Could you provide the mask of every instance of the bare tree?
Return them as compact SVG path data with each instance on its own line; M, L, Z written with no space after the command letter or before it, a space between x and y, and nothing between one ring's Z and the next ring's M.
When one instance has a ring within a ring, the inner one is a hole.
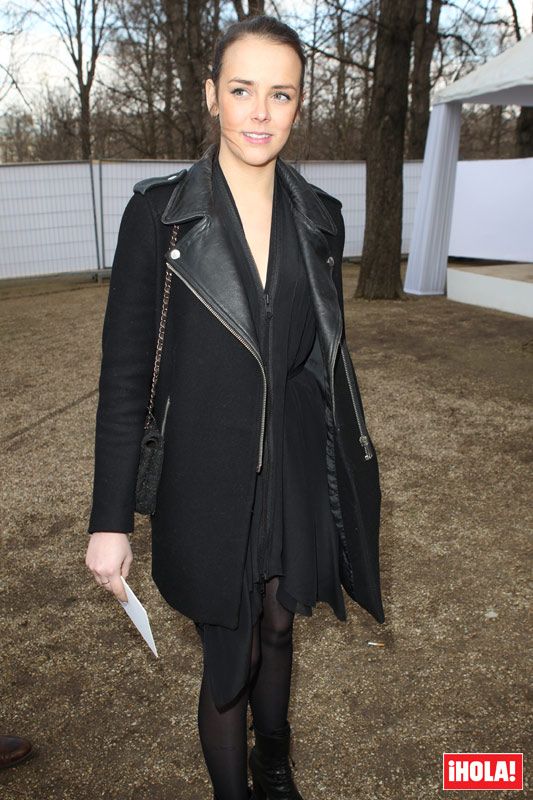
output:
M310 55L307 61L308 65L308 80L309 90L306 111L306 150L304 158L309 158L309 148L313 135L314 115L315 111L314 98L316 55L312 49ZM315 45L317 41L318 31L318 0L314 0L313 5L312 32L312 44Z
M106 0L110 22L104 57L99 57L90 95L89 114L91 155L98 157L196 158L203 148L210 121L205 104L203 85L210 62L214 41L224 23L265 11L264 1L245 4L242 0L140 0ZM308 60L304 112L282 155L288 159L329 159L366 160L369 148L375 144L375 118L370 119L380 0L313 0L308 19L303 18L301 6L291 14L283 10L282 18L299 31ZM504 15L496 0L413 0L416 6L407 155L421 159L426 136L430 93L437 81L449 83L516 39L510 23L511 13ZM15 81L19 64L2 65L13 108L4 107L3 127L19 134L19 139L3 148L7 158L60 158L78 142L78 158L81 121L79 91L72 92L68 107L64 98L40 91L36 101L28 96L23 110ZM515 107L482 107L464 104L460 149L462 158L512 157L516 155L515 136L517 127ZM49 26L63 25L67 34L79 30L86 55L80 60L90 68L90 0L83 22L75 18L74 6L68 6L74 19L68 28L63 16L45 18ZM37 10L45 21L44 9L53 5L59 15L62 0L39 0ZM524 108L520 125L524 125L529 112ZM101 64L112 64L113 70L103 71ZM26 4L26 16L32 0L17 0ZM275 3L269 13L281 14Z
M9 95L15 93L20 97L24 105L29 109L30 107L29 103L20 84L19 73L20 66L17 62L14 53L17 40L21 35L24 29L27 12L11 10L5 13L5 26L0 31L0 40L5 53L7 54L6 60L0 63L0 103L6 100Z
M180 85L181 116L184 120L187 136L182 146L183 158L197 158L201 153L205 134L207 110L205 104L203 84L210 46L212 42L207 5L204 0L188 0L188 3L176 2L178 27L175 37L176 47L174 51L176 67Z
M372 78L376 23L379 0L358 0L354 3L343 0L326 0L320 3L315 0L312 19L307 28L311 32L309 38L300 33L306 52L308 65L306 90L307 98L301 127L292 138L293 144L287 149L302 158L360 159L364 157L365 123L369 102ZM298 28L303 22L297 18L292 25ZM324 6L328 7L329 13L324 13Z
M264 14L265 12L265 5L264 0L249 0L248 5L248 11L245 11L241 0L233 0L233 5L239 21L251 17Z
M219 30L220 8L218 0L208 3L198 0L114 0L117 16L117 23L113 41L117 68L106 90L114 99L114 106L120 113L115 121L116 133L122 130L124 145L137 154L154 158L197 158L201 153L206 129L207 117L203 87L214 37Z
M356 295L368 298L393 298L403 296L400 270L402 223L404 135L407 115L410 55L414 26L415 0L381 0L377 36L374 78L368 128L368 147L366 177L366 218L361 266Z
M110 85L105 85L101 79L98 86L104 88L114 110L114 114L110 119L112 139L116 144L113 155L119 155L123 152L134 153L138 156L152 158L170 154L160 151L160 130L164 120L162 97L168 85L172 88L174 75L171 65L168 81L165 74L167 50L161 44L161 31L164 12L156 0L114 0L116 23L112 41L112 54L115 66ZM172 136L169 143L169 151L172 151ZM175 98L173 93L169 106Z
M68 78L69 83L75 91L79 101L80 117L80 135L81 155L82 159L89 159L92 153L91 136L91 91L93 87L97 62L110 30L108 15L109 5L108 0L35 0L35 6L32 13L48 25L52 26L59 35L73 64L75 73L75 82Z

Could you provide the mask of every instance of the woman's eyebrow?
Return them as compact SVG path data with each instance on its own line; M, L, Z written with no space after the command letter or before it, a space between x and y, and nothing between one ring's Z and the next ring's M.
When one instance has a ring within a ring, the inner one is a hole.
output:
M243 83L247 85L254 85L255 81L235 77L229 80L228 83L234 82L238 82ZM277 89L292 89L296 92L294 85L290 84L275 84L270 88Z

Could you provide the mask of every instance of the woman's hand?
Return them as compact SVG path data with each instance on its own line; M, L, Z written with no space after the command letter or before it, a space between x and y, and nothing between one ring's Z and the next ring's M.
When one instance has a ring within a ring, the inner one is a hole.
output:
M121 580L119 576L127 577L133 557L128 535L120 532L103 532L92 532L86 554L85 563L87 567L93 574L97 583L111 592L120 600L127 601L127 596Z

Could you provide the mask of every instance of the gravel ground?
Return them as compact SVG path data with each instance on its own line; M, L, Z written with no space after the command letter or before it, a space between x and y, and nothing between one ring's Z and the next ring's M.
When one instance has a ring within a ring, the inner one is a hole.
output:
M445 297L410 297L403 301L351 300L359 267L344 264L347 333L365 404L367 422L380 459L383 500L381 559L386 624L381 625L346 596L349 621L338 622L327 604L318 604L311 618L297 617L294 630L294 668L290 711L296 781L306 800L426 800L454 795L442 790L442 752L524 752L528 767L527 663L527 542L531 473L533 322L525 318L452 302ZM0 731L31 737L36 752L26 763L0 773L0 795L3 800L210 800L212 795L197 733L196 706L201 674L201 650L193 623L166 605L150 578L149 525L140 515L132 542L135 558L128 581L147 607L161 658L155 660L114 598L96 585L85 566L101 329L108 284L98 285L86 275L0 282L3 449L0 584L2 614ZM490 797L519 797L523 793L493 792Z

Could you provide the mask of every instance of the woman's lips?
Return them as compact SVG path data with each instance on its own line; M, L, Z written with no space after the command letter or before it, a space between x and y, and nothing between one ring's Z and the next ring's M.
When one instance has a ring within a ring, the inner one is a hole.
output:
M267 134L254 136L247 132L243 132L243 136L247 142L257 145L268 143L272 139L272 134Z

